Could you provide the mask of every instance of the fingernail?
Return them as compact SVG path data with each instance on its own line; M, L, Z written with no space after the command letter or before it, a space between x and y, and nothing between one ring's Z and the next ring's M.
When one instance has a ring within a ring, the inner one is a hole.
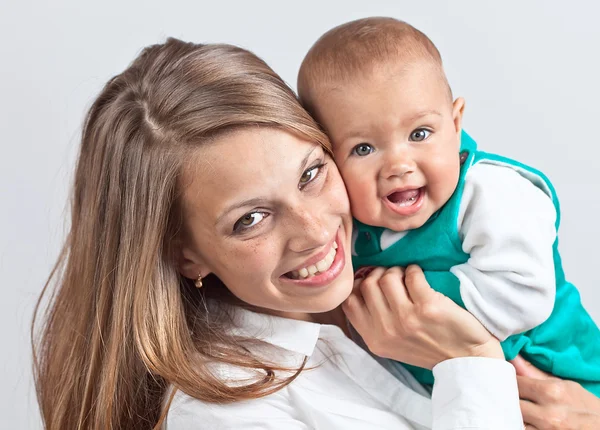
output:
M364 278L376 267L372 266L365 266L363 267L362 267L355 272L354 277L355 280L358 279Z

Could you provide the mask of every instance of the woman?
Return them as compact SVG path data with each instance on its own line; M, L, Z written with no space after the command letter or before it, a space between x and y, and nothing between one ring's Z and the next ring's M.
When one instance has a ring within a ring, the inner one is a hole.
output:
M36 382L43 419L48 429L160 428L292 428L453 428L467 424L475 428L520 428L514 370L502 361L498 343L467 313L429 289L418 268L375 270L354 286L349 254L351 227L347 197L336 168L328 157L328 139L299 105L293 93L269 67L247 51L224 45L195 45L173 40L146 49L125 72L110 81L93 105L86 120L75 177L70 234L51 278L56 281L36 351ZM433 400L405 374L393 379L375 360L343 334L351 336L340 303L368 346L381 355L434 369L437 379ZM467 371L473 383L458 384ZM300 280L300 270L307 270L312 275Z

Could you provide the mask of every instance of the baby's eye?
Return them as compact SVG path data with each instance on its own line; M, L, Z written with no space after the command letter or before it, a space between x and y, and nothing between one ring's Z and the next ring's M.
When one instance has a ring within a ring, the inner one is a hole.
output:
M419 142L424 140L428 138L431 133L430 131L422 128L413 131L410 136L410 140L413 141Z
M352 151L352 154L360 156L365 156L371 154L374 150L374 149L370 144L364 143L362 143L355 146Z
M245 215L236 222L234 226L234 232L241 230L248 229L255 226L268 216L268 214L263 212L253 212Z

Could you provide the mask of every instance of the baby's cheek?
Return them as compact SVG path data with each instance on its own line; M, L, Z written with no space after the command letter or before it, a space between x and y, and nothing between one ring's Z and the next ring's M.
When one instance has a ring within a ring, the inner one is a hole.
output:
M378 213L376 210L378 207L371 196L369 199L368 189L363 192L355 188L352 192L349 193L350 197L350 204L352 216L364 224L377 225L378 223Z
M456 188L458 182L459 172L452 169L448 169L444 170L440 170L434 179L435 180L429 182L429 192L438 207L435 209L438 209L450 199Z
M348 193L351 205L353 209L357 206L361 206L365 204L369 197L369 189L358 181L351 181L346 181L346 186Z

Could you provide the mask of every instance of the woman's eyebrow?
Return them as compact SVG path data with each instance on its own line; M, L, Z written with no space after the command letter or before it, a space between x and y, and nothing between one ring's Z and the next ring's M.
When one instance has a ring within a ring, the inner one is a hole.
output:
M318 145L308 151L300 164L300 167L298 173L298 177L302 176L302 174L303 174L309 159L313 153L313 152L317 150L319 146Z
M217 218L215 224L219 224L220 221L232 211L243 207L252 206L257 206L264 205L268 199L261 197L255 197L238 202L234 203L223 210L221 214ZM308 150L306 154L302 160L298 172L298 178L303 174L309 159L314 152L318 149L318 145Z
M254 197L256 198L247 199L233 204L229 206L224 210L222 212L217 218L215 224L219 224L220 221L232 211L243 207L250 206L259 206L265 204L267 201L267 199L260 197Z

